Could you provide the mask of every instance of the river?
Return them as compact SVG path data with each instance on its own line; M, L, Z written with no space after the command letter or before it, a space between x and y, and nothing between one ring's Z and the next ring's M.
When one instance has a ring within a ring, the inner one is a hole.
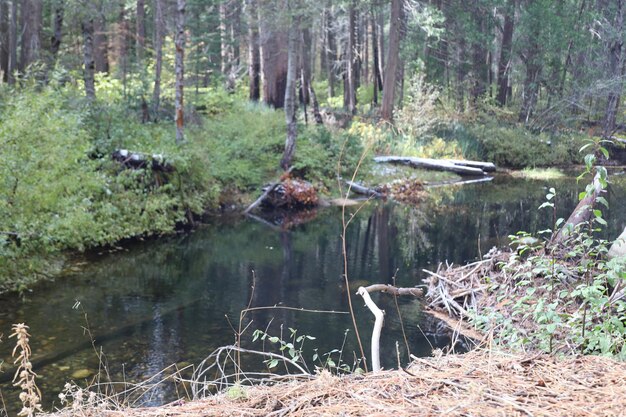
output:
M401 286L417 286L425 276L421 269L435 269L440 262L466 263L495 246L506 247L508 235L520 230L534 232L550 227L552 211L537 208L544 201L548 186L557 188L556 215L565 218L575 206L577 195L584 187L571 179L543 181L518 179L498 175L492 182L432 188L424 201L415 207L387 202L371 201L359 210L347 230L348 269L352 289L343 287L342 230L341 208L331 207L310 214L312 220L285 230L240 216L218 217L190 233L130 243L117 250L80 256L63 277L42 284L21 296L7 294L0 299L0 333L5 333L0 348L0 358L5 361L0 388L8 410L16 410L16 390L10 382L12 339L8 339L11 323L26 322L30 327L32 349L46 408L58 405L57 395L69 379L85 386L99 374L100 380L135 382L152 377L171 364L196 365L217 347L233 343L240 312L247 306L280 306L340 312L348 311L347 293L366 283L396 283ZM316 339L306 340L305 355L309 363L316 348L319 356L341 347L348 328L342 360L351 367L356 346L349 315L279 309L251 311L244 320L251 323L242 339L242 346L262 350L262 343L252 341L252 331L259 329L287 340L291 328ZM399 310L390 296L378 295L374 298L387 315L382 337L382 366L397 367L396 340L400 347L400 361L406 361L407 355L401 324L402 320L411 354L430 355L433 349L450 347L450 334L423 312L420 300L399 299ZM607 198L612 208L604 215L610 224L606 236L613 239L626 224L625 198L626 182L623 175L617 175ZM367 351L373 318L358 296L353 296L358 325ZM148 404L160 404L184 393L176 394L170 384L153 389L140 400ZM262 357L248 359L251 369L262 366ZM348 207L347 213L354 213L358 207Z

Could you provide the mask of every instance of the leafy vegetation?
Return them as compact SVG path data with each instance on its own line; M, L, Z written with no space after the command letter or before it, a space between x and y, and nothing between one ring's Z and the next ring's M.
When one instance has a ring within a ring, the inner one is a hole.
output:
M600 195L593 199L594 205L590 221L574 226L575 233L571 233L564 245L555 244L553 240L557 229L568 226L562 218L554 220L554 230L545 230L538 233L554 237L550 241L542 243L523 231L510 238L518 250L508 260L500 265L502 274L512 277L513 288L495 279L489 285L489 291L504 309L494 307L472 312L472 319L479 328L496 333L495 343L510 349L536 349L552 353L578 353L612 356L626 361L626 302L620 293L626 282L626 265L623 258L606 259L609 243L598 236L601 229L607 224L602 215L602 206L608 207L607 200ZM554 213L558 192L552 187L546 196L546 201L539 209L546 208ZM590 173L596 159L595 154L589 154L585 157L586 173ZM603 188L607 188L607 173L603 167L598 167L599 181ZM591 184L579 195L580 200L594 196L594 188ZM598 145L596 150L606 155L606 149Z

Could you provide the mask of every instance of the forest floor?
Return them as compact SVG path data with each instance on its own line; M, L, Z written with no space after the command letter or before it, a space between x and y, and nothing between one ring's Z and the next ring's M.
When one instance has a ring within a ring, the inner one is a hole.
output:
M234 396L230 390L196 401L178 401L162 407L128 408L105 403L100 406L75 406L50 415L48 417L93 416L111 417L124 416L132 417L266 416L392 416L467 415L494 416L613 416L622 415L626 406L626 364L605 357L587 356L561 358L544 354L516 355L485 349L478 349L468 353L415 359L406 369L360 375L356 374L335 376L325 371L306 381L296 380L274 384L240 387Z

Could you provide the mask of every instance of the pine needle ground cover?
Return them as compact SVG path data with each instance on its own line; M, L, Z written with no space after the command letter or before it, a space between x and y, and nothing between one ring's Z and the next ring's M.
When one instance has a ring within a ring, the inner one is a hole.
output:
M286 382L273 385L261 385L241 388L241 396L228 395L228 391L207 398L189 402L179 401L159 408L111 408L77 407L52 415L56 417L85 416L121 417L184 416L190 417L211 416L432 416L440 415L489 416L602 416L622 415L626 402L626 364L604 357L590 356L570 357L563 359L546 355L516 355L479 349L462 355L452 355L417 359L405 370L385 371L376 374L336 376L323 372L311 380Z

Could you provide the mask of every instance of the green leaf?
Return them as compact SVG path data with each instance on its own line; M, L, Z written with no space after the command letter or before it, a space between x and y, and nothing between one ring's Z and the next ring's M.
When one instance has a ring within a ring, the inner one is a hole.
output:
M268 367L269 369L275 368L278 364L279 363L278 359L273 359L269 362Z
M272 343L277 343L279 340L279 338L274 336L275 337L269 337L269 341Z
M600 147L599 149L602 154L603 154L606 159L609 159L609 153L607 149L603 147Z

